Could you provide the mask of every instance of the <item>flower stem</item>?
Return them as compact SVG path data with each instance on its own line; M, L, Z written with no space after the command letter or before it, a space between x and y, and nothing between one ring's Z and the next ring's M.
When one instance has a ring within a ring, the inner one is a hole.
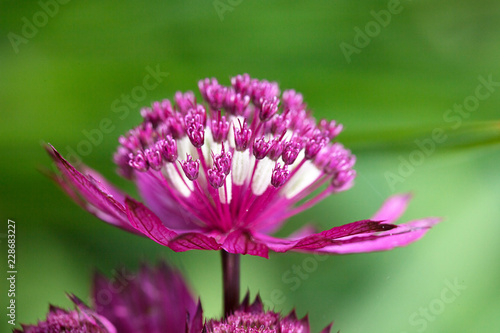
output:
M224 304L224 314L227 315L233 313L239 305L240 295L240 254L232 254L225 251L221 249L221 253L223 276L223 290L224 294L223 298Z

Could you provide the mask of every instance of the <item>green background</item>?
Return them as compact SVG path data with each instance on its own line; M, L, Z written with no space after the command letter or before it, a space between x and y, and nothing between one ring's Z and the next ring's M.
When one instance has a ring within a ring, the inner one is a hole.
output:
M65 4L16 50L7 36L22 35L24 20L43 19L38 1L1 1L0 6L0 138L0 190L1 234L6 232L7 218L17 221L17 323L32 323L45 316L49 303L69 307L65 291L87 298L91 273L96 268L110 275L112 268L120 264L133 268L142 260L153 261L163 257L181 269L203 302L206 315L217 316L221 310L220 264L217 252L175 253L152 242L112 228L77 207L36 169L51 164L40 143L51 142L64 154L86 139L83 131L98 128L101 119L110 118L114 129L82 159L121 187L134 193L133 185L116 176L111 158L119 136L139 122L139 107L156 100L172 97L176 90L196 90L199 78L216 77L226 85L232 75L247 72L255 77L278 81L282 89L293 88L303 93L315 116L339 120L346 127L339 139L357 154L358 181L350 191L331 197L309 211L293 218L281 234L285 234L310 221L324 228L370 217L390 194L412 191L414 198L403 220L439 215L446 219L416 244L389 252L330 257L322 262L307 254L272 254L269 260L246 256L242 257L242 288L271 301L272 290L282 291L283 297L273 307L287 312L295 306L299 315L309 314L314 333L335 319L334 331L351 332L489 332L500 330L500 223L499 126L500 86L476 108L452 122L446 120L446 111L475 93L479 76L500 82L500 2L492 0L472 1L403 1L389 23L371 32L370 40L347 60L340 47L342 42L353 45L358 29L376 28L372 13L388 9L388 1L326 1L291 3L287 1L234 1L220 17L212 1L122 1L118 3L74 0ZM113 102L142 84L148 65L170 74L121 120L112 109ZM414 140L429 140L435 128L444 129L447 138L391 187L386 178L388 172L393 174L420 149ZM283 278L294 265L306 265L312 272L302 278L296 291ZM438 301L450 282L465 286L449 304ZM0 330L10 330L5 314L7 285L2 277ZM6 272L6 237L2 237L0 267ZM418 312L434 305L434 315L425 320Z

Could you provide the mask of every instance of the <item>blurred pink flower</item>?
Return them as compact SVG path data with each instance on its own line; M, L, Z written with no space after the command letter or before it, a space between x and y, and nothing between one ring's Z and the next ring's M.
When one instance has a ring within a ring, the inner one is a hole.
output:
M14 331L14 333L64 333L68 332L87 333L201 333L203 326L203 316L200 302L196 303L190 293L181 275L163 263L155 268L143 265L137 274L128 274L117 289L115 281L109 280L101 275L95 275L92 298L94 305L92 310L75 296L70 296L77 310L67 311L51 305L46 320L40 322L36 325L22 325L23 329Z
M76 309L71 311L68 311L52 305L49 308L49 312L45 321L40 321L35 325L22 325L22 329L12 331L15 333L63 333L67 332L96 333L115 333L117 332L114 326L105 318L99 315L85 305L76 297L71 295L70 298L74 302Z

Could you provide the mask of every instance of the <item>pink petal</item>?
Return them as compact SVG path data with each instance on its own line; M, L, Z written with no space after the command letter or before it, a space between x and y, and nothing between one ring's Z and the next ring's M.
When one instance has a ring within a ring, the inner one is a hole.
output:
M177 230L187 230L192 231L197 229L197 225L192 221L196 220L199 221L192 214L177 203L166 188L166 185L161 183L158 179L154 178L150 173L137 172L136 175L136 182L140 195L144 202L164 223L167 227Z
M222 248L228 252L231 253L247 254L259 256L266 258L268 258L268 252L269 248L264 244L260 242L253 236L248 232L238 230L229 234L224 241Z
M405 211L411 199L412 195L410 194L401 194L399 195L395 195L390 197L385 201L380 209L376 212L372 218L373 220L382 221L386 223L392 223L401 217L401 216Z
M293 248L295 244L296 244L301 240L293 239L288 239L278 238L263 234L257 234L254 236L257 242L261 244L265 244L267 248L279 253L285 252ZM310 236L305 236L308 237Z
M298 239L281 239L262 234L255 235L260 243L264 244L270 249L276 252L285 252L291 250L305 250L309 251L318 250L333 245L331 244L347 243L351 241L341 239L362 234L373 237L374 233L395 228L397 226L385 224L380 222L368 220L363 220L336 227L319 233L308 235Z
M392 229L397 227L393 225L383 224L379 221L365 220L353 222L342 226L332 228L328 230L320 232L320 235L330 239L335 239L348 236L365 233L383 231Z
M160 219L149 209L141 203L127 197L125 201L126 205L126 210L128 218L132 226L148 237L161 245L168 246L170 240L174 239L178 234L164 226Z
M97 187L108 194L112 197L117 201L124 204L125 200L126 194L117 188L112 184L103 176L101 174L85 165L82 165L82 173L87 175L90 181Z
M369 252L390 250L396 247L402 247L410 244L422 238L431 227L441 221L439 218L426 218L399 225L395 229L377 234L373 236L365 236L342 239L338 240L339 244L328 246L318 251L324 253L343 254Z
M286 238L291 240L295 239L299 239L308 236L312 234L317 233L317 230L313 225L307 224L291 234Z
M320 333L330 333L331 331L331 327L333 326L333 322L331 323L323 329Z
M126 203L127 215L132 225L138 230L149 238L162 245L167 246L176 252L180 252L194 249L213 250L217 250L221 247L215 240L214 238L206 236L200 233L188 233L180 234L166 227L156 215L143 204L130 198L126 198Z
M319 249L332 244L330 239L321 235L322 234L312 234L314 235L307 236L303 238L298 240L290 249L301 249L314 250Z
M53 146L49 145L45 148L54 161L61 174L60 176L53 174L51 176L73 200L83 208L106 222L124 229L130 232L137 233L130 225L126 216L123 201L124 196L120 191L113 187L99 174L88 167L83 168L91 173L86 177L61 156ZM99 179L103 182L98 181Z
M201 250L219 250L221 247L214 238L206 236L200 233L195 233L194 232L190 233L182 234L171 241L168 246L174 251L179 252L196 249Z

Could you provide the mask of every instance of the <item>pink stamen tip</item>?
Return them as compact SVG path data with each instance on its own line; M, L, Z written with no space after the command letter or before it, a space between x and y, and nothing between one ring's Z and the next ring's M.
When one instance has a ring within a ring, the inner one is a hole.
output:
M288 180L290 173L287 167L287 165L283 165L283 167L277 162L273 171L271 180L271 184L276 188L280 187Z
M302 147L301 143L297 140L292 140L286 143L282 154L282 158L285 163L285 164L289 165L294 163L297 158L300 151Z
M336 173L332 179L332 186L337 189L339 189L343 187L347 184L352 182L355 178L356 174L355 170L349 169L347 170L343 170Z
M183 94L182 92L178 91L175 95L174 99L176 104L179 111L184 114L188 112L189 109L195 108L196 102L196 100L193 92L190 91Z
M252 130L248 128L246 121L245 119L243 123L243 124L238 120L240 128L239 129L235 127L234 130L235 147L237 151L243 151L247 149L250 139L252 135Z
M208 170L207 173L208 177L207 177L209 182L211 186L215 188L219 188L223 186L226 178L226 174L215 166L215 167Z
M145 172L149 169L149 165L145 156L143 152L142 151L138 151L135 155L131 153L130 152L129 159L129 165L133 168L139 171Z
M332 140L337 136L339 135L343 128L343 124L337 124L336 121L332 120L333 121L328 121L324 119L322 119L319 123L318 129L323 130L323 131L330 140Z
M275 116L272 120L272 132L278 134L285 133L288 128L290 128L290 124L291 122L288 116L289 114L287 113L283 113L285 114L279 114Z
M155 149L146 149L144 152L145 155L148 163L151 168L157 171L161 169L163 164L161 152Z
M279 104L279 99L275 96L271 99L265 99L261 98L261 105L259 115L260 120L264 122L268 121L278 112Z
M282 97L283 103L285 107L285 108L292 109L300 109L304 108L303 102L303 98L302 94L298 93L294 90L287 90L283 92Z
M236 75L238 76L232 78L231 81L232 86L237 93L241 93L243 95L251 95L251 86L252 80L248 74L244 74L242 75Z
M172 163L172 162L176 161L178 157L177 144L175 140L169 135L167 135L164 140L158 141L157 146L158 149L162 154L165 160Z
M224 116L221 117L220 110L219 113L218 119L213 119L211 122L211 129L213 138L215 142L220 143L226 140L227 138L230 126L228 121L226 121L226 117Z
M236 93L232 87L226 95L224 103L224 108L228 113L240 116L244 115L250 102L250 97L247 95L243 95L240 93Z
M192 156L188 154L186 160L182 161L181 162L181 166L186 176L189 180L193 181L197 179L199 174L199 169L200 163L198 159L197 160L193 160Z
M318 135L308 139L305 146L305 158L307 159L311 159L315 157L323 147L327 144L328 140L324 136L320 135Z
M228 175L231 169L231 164L232 154L229 152L225 152L224 146L223 144L221 154L216 154L218 155L213 156L214 165L216 169L220 171L226 175Z
M267 154L269 150L271 144L267 141L265 141L264 137L262 137L256 140L255 141L253 147L253 153L255 157L255 158L259 160L264 158Z
M274 139L271 141L271 145L267 156L271 159L275 161L278 160L282 153L284 148L283 145L283 144L280 140Z
M272 99L280 94L279 85L275 82L269 82L266 80L258 81L260 80L252 80L250 86L251 86L250 91L251 89L252 99L253 103L257 106L260 107L263 101Z

